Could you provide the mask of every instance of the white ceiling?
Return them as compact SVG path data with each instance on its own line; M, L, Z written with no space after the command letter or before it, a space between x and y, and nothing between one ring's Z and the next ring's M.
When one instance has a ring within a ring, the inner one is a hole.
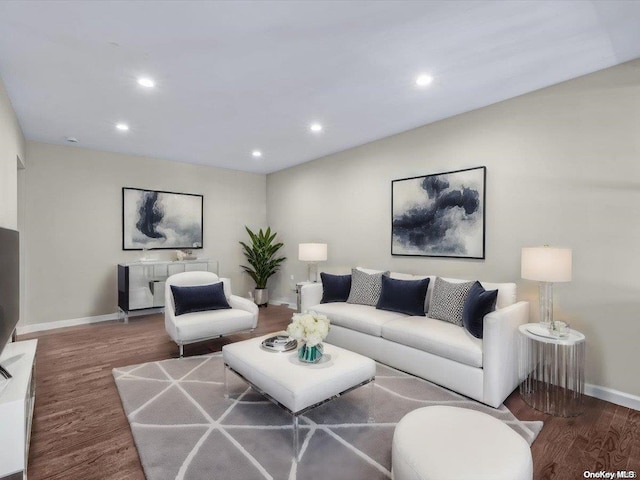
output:
M0 72L27 139L66 144L65 136L77 137L84 147L257 172L271 172L640 57L640 1L298 1L212 2L10 1L0 1ZM419 72L430 72L436 80L428 89L417 89L413 81ZM143 74L154 77L158 87L148 92L136 84L136 77ZM318 136L307 131L311 121L320 121L326 130ZM113 127L118 120L129 123L132 129L124 134ZM252 149L263 150L263 159L251 158Z

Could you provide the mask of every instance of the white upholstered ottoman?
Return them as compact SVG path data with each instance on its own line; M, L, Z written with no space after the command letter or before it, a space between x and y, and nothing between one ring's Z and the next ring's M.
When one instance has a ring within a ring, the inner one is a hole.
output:
M392 471L394 480L531 480L533 476L533 467L530 447L522 437L501 421L489 415L469 409L445 406L431 406L415 410L404 416L398 424L394 433L392 451Z
M225 365L234 371L255 387L275 400L292 414L299 414L316 405L361 384L374 380L376 367L374 361L361 355L329 344L325 344L323 361L318 364L305 364L297 360L297 350L282 353L266 351L259 346L264 339L274 334L224 345L222 351Z
M319 364L303 364L297 358L297 351L285 352L273 352L260 349L261 342L273 334L225 345L222 350L225 367L225 390L228 390L227 381L228 375L227 370L233 371L268 398L293 416L293 446L296 459L299 453L298 430L298 416L319 405L351 390L372 382L375 377L376 368L374 360L330 344L324 344L324 355Z

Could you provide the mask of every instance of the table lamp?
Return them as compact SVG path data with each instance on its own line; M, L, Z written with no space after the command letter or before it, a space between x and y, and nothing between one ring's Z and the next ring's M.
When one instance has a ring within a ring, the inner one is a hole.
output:
M572 250L568 248L559 248L546 245L541 247L528 247L522 248L521 263L521 277L525 279L539 281L540 322L549 328L550 333L557 332L556 324L553 318L553 283L560 282L569 282L572 278Z
M313 267L315 266L315 278L314 282L318 281L317 263L321 261L327 261L327 244L319 243L301 243L299 246L299 260L301 261L308 262L308 281L311 282L311 272Z

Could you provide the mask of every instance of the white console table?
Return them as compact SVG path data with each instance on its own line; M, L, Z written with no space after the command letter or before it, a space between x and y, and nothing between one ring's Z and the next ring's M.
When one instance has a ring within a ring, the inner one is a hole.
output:
M205 259L197 259L193 260L173 261L143 261L118 264L118 304L119 310L123 315L126 324L130 312L164 307L164 298L165 280L171 275L187 271L208 271L218 274L218 261Z
M21 480L26 479L27 466L35 395L35 360L37 340L32 340L10 343L5 348L0 357L0 363L13 377L6 380L0 380L0 480Z

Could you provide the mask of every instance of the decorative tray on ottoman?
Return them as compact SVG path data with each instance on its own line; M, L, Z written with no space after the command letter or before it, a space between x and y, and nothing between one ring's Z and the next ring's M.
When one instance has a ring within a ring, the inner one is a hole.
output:
M293 350L297 347L297 340L293 339L286 335L276 335L266 339L261 343L261 347L266 350L276 352L285 352Z

